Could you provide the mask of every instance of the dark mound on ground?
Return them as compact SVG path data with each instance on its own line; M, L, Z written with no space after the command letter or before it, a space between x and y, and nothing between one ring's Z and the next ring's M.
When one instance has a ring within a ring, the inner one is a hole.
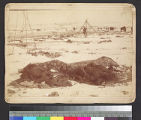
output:
M66 64L62 62L57 60L52 60L54 61L44 62L46 63L30 64L28 65L20 71L21 75L19 80L16 80L14 84L16 83L20 83L24 81L30 81L28 82L33 81L35 83L41 84L40 83L44 82L50 86L52 87L53 86L71 86L71 82L70 82L67 80L66 80L68 76L67 76L62 72L66 70L67 64Z
M101 65L97 65L93 63L88 63L87 65L83 66L76 66L71 68L71 70L68 70L68 72L71 78L76 81L82 83L97 85L100 85L111 82L116 82L117 80L116 74L112 71L106 68Z
M20 79L17 80L11 83L11 85L19 85L25 81L29 81L29 82L33 81L33 83L38 84L44 83L51 87L70 86L72 85L70 81L71 80L78 81L76 82L83 83L96 85L100 85L109 83L113 83L117 81L118 81L117 77L115 73L112 69L108 69L113 66L115 66L114 67L119 65L110 58L106 57L102 57L96 60L87 61L76 63L71 64L67 64L58 60L55 60L43 63L31 64L30 64L23 68L20 72L21 74Z
M80 62L72 63L73 66L84 66L91 63L92 64L100 65L107 68L114 67L118 67L119 65L114 61L110 58L108 57L102 56L104 57L101 57L95 60L91 60L85 61Z

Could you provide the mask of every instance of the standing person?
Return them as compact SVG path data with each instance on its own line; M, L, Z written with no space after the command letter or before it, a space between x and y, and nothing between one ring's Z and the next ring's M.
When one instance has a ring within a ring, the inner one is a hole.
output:
M87 28L85 26L83 29L83 33L86 38L87 36Z
M73 31L77 30L75 29L77 28L73 27Z
M73 34L72 36L74 36L76 31L76 27L73 27L72 35Z

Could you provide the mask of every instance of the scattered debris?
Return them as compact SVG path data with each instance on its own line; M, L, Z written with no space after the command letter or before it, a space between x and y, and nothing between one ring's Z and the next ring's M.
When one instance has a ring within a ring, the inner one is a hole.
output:
M73 42L69 39L65 42L70 43L71 43Z
M102 40L104 41L99 41L98 44L109 42L113 42L110 40Z
M118 35L115 37L123 37L125 36Z
M89 95L92 97L98 97L98 95Z
M62 55L58 52L52 52L38 51L33 51L35 52L31 51L27 53L33 55L31 56L36 56L40 55L52 58L56 58L61 56Z
M123 47L122 49L127 49L127 47Z
M28 92L24 91L23 90L23 94L26 94Z
M48 97L58 97L59 95L59 93L57 92L53 92L49 94Z
M76 53L77 55L78 51L72 51L72 53Z
M121 92L125 95L129 94L129 92L127 91L123 91Z
M11 96L15 94L17 92L15 90L9 89L8 88L7 92L9 96Z
M36 83L33 82L35 81L24 81L20 82L20 85L24 87L34 88L38 87L38 84Z
M103 37L99 38L102 39L106 39Z
M16 92L14 90L10 89L8 89L8 93L11 94L15 94Z

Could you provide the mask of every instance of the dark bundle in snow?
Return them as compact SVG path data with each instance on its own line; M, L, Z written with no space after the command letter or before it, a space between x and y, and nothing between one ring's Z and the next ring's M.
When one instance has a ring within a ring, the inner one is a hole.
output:
M102 57L95 60L86 61L82 62L73 63L71 64L67 64L61 61L57 60L53 60L48 62L42 63L30 64L23 68L20 72L21 74L20 79L17 80L11 83L11 85L22 85L20 84L26 81L26 83L31 81L35 84L37 84L37 87L41 85L43 83L51 87L58 87L63 86L61 87L67 86L71 86L71 80L76 81L79 83L83 83L95 85L101 85L109 83L113 83L118 81L118 79L115 73L113 68L118 66L118 64L110 58L106 57Z
M80 66L84 66L91 63L96 65L100 65L104 67L109 68L114 67L112 68L120 66L114 61L110 58L105 56L104 56L102 57L101 57L95 60L91 60L79 62L73 63L72 65Z
M21 75L19 80L17 80L17 82L30 81L34 81L34 83L38 83L39 84L43 82L44 82L50 86L52 87L53 86L71 86L71 83L66 79L68 79L68 75L67 77L63 72L65 69L66 71L67 64L66 64L62 62L57 60L52 60L54 61L44 62L46 63L31 64L27 65L24 69L20 71Z

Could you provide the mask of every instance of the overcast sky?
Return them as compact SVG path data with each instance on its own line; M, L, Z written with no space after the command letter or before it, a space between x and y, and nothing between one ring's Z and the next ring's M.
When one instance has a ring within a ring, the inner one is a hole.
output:
M43 24L48 25L53 25L54 23L61 24L73 24L71 23L78 25L78 26L83 24L86 19L87 19L92 26L132 26L132 22L133 14L131 6L126 4L121 5L110 4L112 5L102 4L87 4L71 5L73 4L67 5L62 4L64 5L59 4L55 5L56 4L43 5L39 5L35 4L31 5L24 4L26 5L20 4L16 4L18 5L12 4L7 7L6 18L7 25L10 25L15 26L16 24L17 23L19 27L22 25L25 19L27 16L31 25ZM26 8L26 11L23 11L23 9L25 10ZM19 11L14 11L14 10L18 10Z

